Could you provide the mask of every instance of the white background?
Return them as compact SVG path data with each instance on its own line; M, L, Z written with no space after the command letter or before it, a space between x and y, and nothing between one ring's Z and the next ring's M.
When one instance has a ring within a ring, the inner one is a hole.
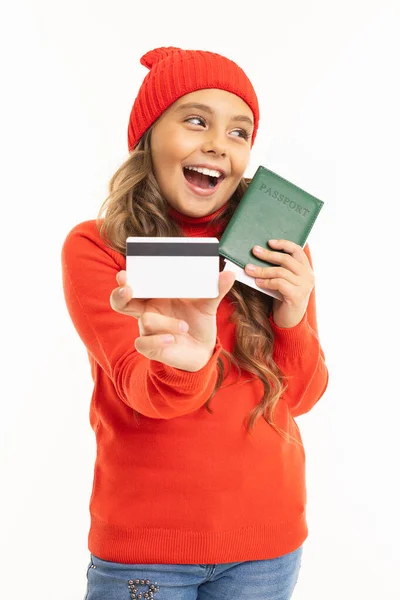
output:
M212 50L236 60L253 81L261 105L261 122L248 175L261 163L326 201L309 241L315 268L320 336L330 373L330 387L312 412L298 419L307 454L309 536L294 600L368 600L400 598L398 568L400 563L399 480L399 312L397 295L399 211L399 104L400 8L398 2L359 0L255 0L203 3L72 0L65 2L23 0L5 3L0 14L1 95L1 353L1 585L1 598L27 597L31 600L82 600L86 589L88 515L95 451L94 435L88 423L92 384L86 352L67 314L62 291L60 253L66 233L78 222L96 217L112 174L127 156L126 130L131 106L146 70L138 61L148 49L163 45Z

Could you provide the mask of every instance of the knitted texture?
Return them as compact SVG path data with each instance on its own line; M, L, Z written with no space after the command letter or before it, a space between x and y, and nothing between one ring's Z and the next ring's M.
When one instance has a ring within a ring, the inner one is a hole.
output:
M142 57L140 62L150 70L143 81L131 110L128 128L128 147L131 152L139 141L141 137L166 109L182 96L200 89L215 88L230 92L241 98L252 110L254 118L254 130L252 136L251 144L253 146L258 127L259 119L259 108L256 93L249 79L242 69L234 61L215 53L198 50L184 50L173 47L161 47L149 51Z

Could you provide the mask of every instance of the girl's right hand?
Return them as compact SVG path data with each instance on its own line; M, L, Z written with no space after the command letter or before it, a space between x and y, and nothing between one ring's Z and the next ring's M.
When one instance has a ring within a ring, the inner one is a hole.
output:
M217 333L216 318L217 309L224 296L228 293L235 281L235 274L229 271L224 271L219 274L219 296L214 299L135 299L131 288L126 285L126 271L122 270L117 275L117 282L120 287L113 290L110 297L110 304L115 311L138 319L140 336L135 340L135 349L148 358L182 370L193 372L198 371L206 365L214 351Z

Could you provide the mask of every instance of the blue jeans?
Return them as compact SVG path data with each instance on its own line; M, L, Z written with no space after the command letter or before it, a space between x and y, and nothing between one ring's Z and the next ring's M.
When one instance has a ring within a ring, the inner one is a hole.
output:
M127 564L104 561L91 554L87 574L88 583L85 600L221 600L225 599L240 600L290 600L299 575L303 546L294 551L281 557L272 559L221 564Z

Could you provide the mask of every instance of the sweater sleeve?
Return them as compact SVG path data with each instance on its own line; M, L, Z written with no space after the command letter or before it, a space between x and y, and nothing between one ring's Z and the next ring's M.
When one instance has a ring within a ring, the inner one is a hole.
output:
M115 312L110 305L110 293L117 287L116 274L126 266L125 257L104 245L93 221L88 221L73 228L63 243L61 255L63 288L67 309L77 332L88 352L112 382L119 398L133 409L150 418L168 419L191 413L201 407L212 394L218 376L217 359L221 351L221 344L218 337L212 357L202 369L196 372L187 372L144 357L134 348L134 339L140 335L137 319Z
M325 362L325 355L320 345L317 326L315 288L310 295L308 306L303 319L295 326L291 328L283 328L276 326L271 315L270 321L274 336L274 351L273 355L275 362L287 378L287 388L283 395L293 416L298 416L307 412L314 406L324 393L328 384L328 372ZM308 244L303 248L312 266L311 257Z

